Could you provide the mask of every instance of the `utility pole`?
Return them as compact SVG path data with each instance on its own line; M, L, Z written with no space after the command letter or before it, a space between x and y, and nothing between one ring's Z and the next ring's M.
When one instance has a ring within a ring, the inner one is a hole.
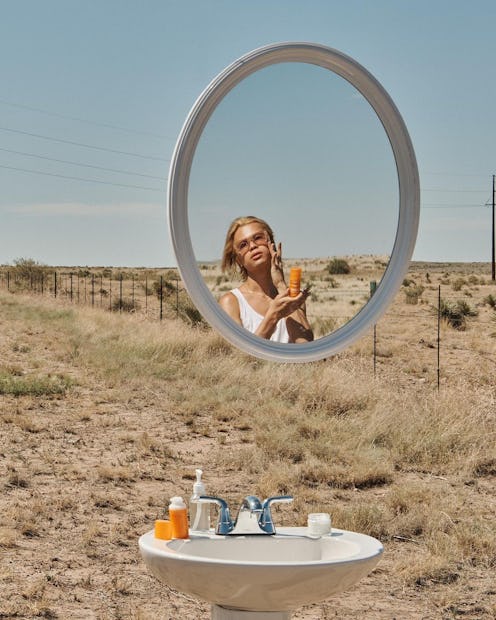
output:
M492 179L492 281L496 281L496 275L495 254L495 179L496 175L493 174Z

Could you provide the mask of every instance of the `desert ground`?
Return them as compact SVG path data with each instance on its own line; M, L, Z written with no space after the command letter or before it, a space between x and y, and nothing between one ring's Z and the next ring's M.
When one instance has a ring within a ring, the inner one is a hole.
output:
M371 332L336 357L304 365L268 363L239 352L182 307L171 288L162 322L157 319L157 291L145 302L110 312L111 303L82 303L83 287L57 296L0 280L0 618L25 618L170 620L209 618L209 605L159 584L147 571L139 553L137 539L164 516L171 495L190 496L196 467L202 467L208 492L224 497L235 510L245 495L293 494L294 504L273 508L276 525L304 525L308 512L331 512L334 527L365 532L381 540L386 551L376 569L348 592L295 611L294 619L363 618L374 620L488 619L496 617L496 287L488 264L413 264L390 309ZM320 335L346 321L368 298L370 281L380 279L381 259L362 258L347 275L330 275L325 265L304 265L313 287L307 310ZM216 295L229 284L210 264L203 268ZM438 325L439 293L443 312Z

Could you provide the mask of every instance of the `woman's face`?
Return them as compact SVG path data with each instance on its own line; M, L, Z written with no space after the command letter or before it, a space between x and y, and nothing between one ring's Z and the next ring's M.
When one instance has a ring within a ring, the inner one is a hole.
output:
M270 261L270 254L269 247L270 239L268 234L263 225L257 222L253 222L239 227L236 231L233 238L233 245L237 261L240 266L244 266L247 271L253 268Z

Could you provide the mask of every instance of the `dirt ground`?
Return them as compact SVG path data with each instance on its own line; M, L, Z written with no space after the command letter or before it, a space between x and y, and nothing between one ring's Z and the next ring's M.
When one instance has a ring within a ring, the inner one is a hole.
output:
M203 466L208 491L239 499L250 492L255 481L251 471L208 466L219 461L219 447L232 453L249 448L254 437L241 426L210 418L208 412L197 411L195 424L177 408L176 384L152 382L141 389L132 381L124 387L79 358L76 345L64 330L49 329L58 319L39 320L36 306L53 313L58 306L52 301L10 302L8 295L0 299L0 356L2 368L19 378L37 370L71 387L23 394L0 394L0 618L127 619L174 620L181 618L208 619L210 606L159 584L147 571L138 551L138 537L153 527L154 520L162 516L171 495L190 495L195 467ZM477 566L454 577L431 582L427 586L406 584L396 572L399 557L414 562L419 549L416 540L390 540L378 568L349 592L294 612L294 619L367 618L371 620L464 618L477 619L496 617L496 573ZM496 516L495 475L480 480L476 490ZM388 361L384 348L394 347L382 331L380 363ZM276 517L286 525L292 525L291 514L280 509ZM184 376L183 390L191 389L194 373ZM435 370L430 369L426 381L434 381ZM381 489L367 489L362 493L381 494ZM425 343L417 346L432 356ZM445 485L449 493L449 481L432 480ZM413 380L423 379L419 369Z

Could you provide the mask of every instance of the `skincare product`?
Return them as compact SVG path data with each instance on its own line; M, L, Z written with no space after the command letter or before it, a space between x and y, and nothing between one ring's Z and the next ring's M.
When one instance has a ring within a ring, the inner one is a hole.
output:
M172 538L181 539L185 539L189 538L189 532L187 510L186 505L182 497L175 496L171 498L171 501L169 507L169 518L170 518L172 533L171 531Z
M201 469L195 469L196 481L193 486L193 493L190 499L189 507L191 530L193 532L205 532L209 530L210 526L210 505L199 501L200 496L206 494L205 486L201 479L203 473Z
M299 295L301 287L301 281L302 267L293 267L290 269L289 282L289 294L291 297L295 297Z
M326 513L312 513L308 515L308 535L318 537L331 533L331 519L330 514Z
M170 520L155 520L155 526L154 530L155 538L165 540L170 540L172 536L172 526Z

